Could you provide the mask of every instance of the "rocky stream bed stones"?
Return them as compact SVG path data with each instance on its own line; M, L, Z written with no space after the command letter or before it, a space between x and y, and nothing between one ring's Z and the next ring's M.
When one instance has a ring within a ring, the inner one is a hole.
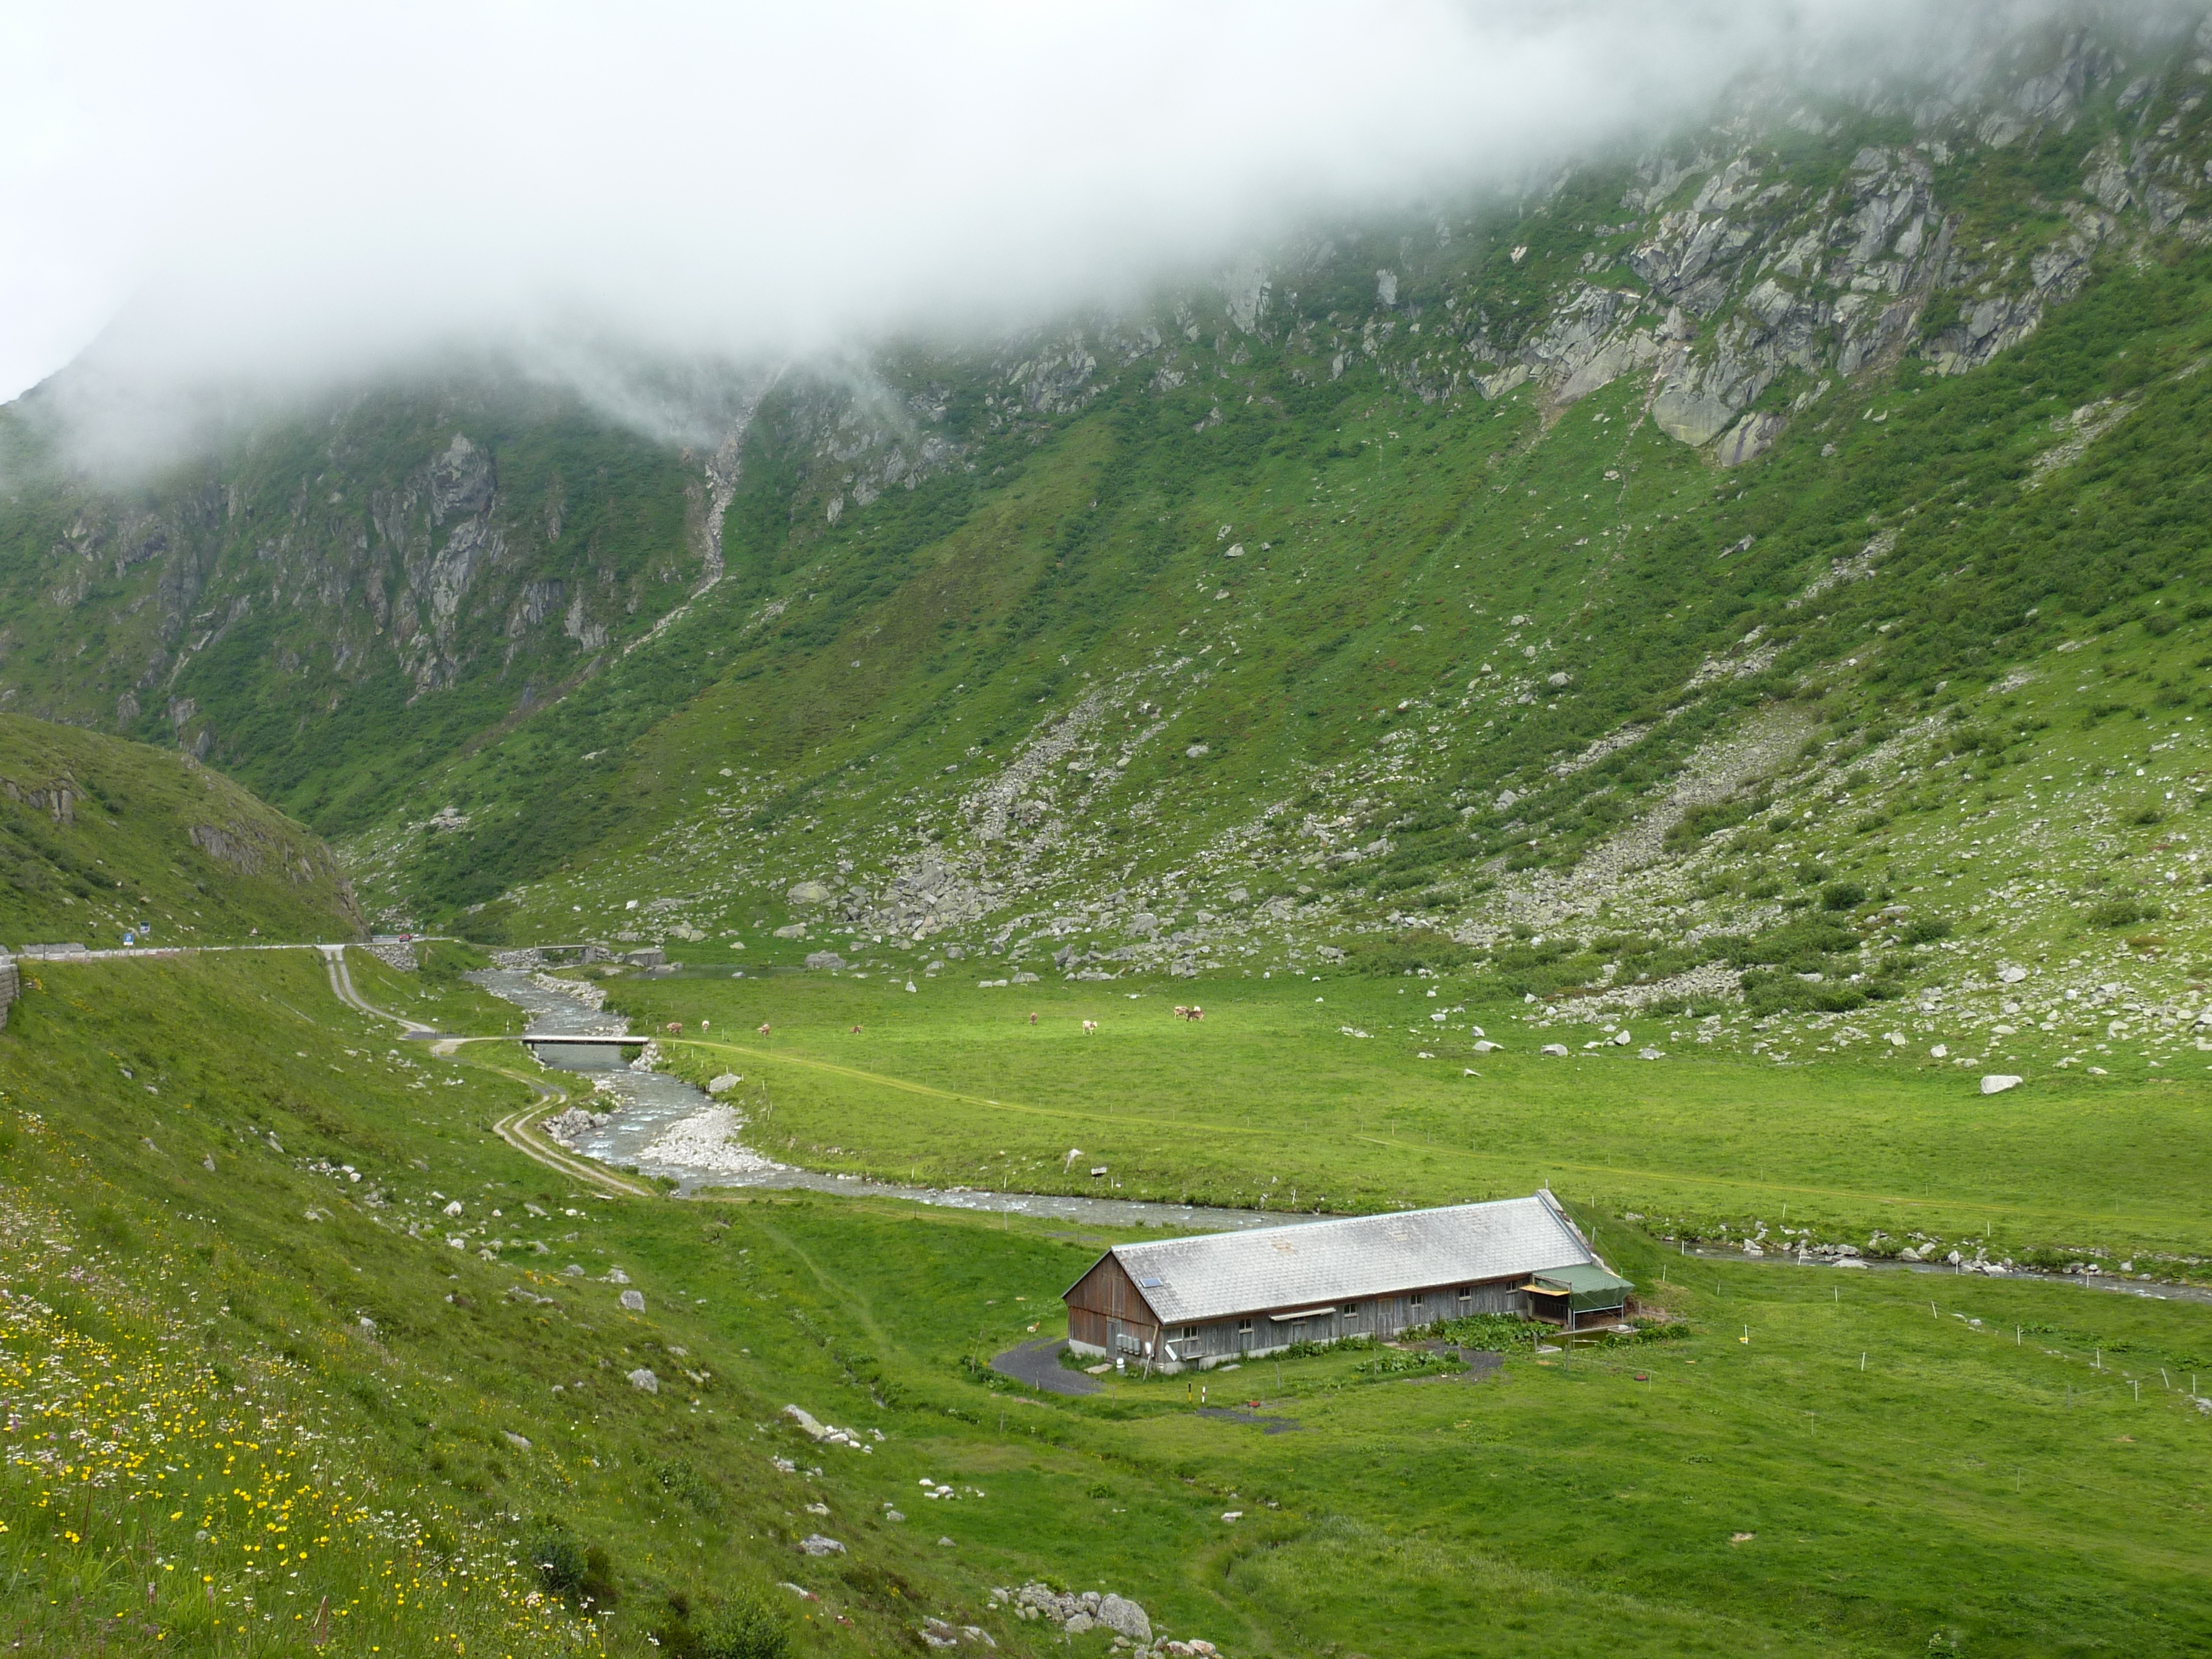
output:
M574 1151L585 1136L605 1127L611 1120L611 1114L595 1113L577 1106L570 1106L560 1113L543 1120L540 1126L544 1132L558 1143Z

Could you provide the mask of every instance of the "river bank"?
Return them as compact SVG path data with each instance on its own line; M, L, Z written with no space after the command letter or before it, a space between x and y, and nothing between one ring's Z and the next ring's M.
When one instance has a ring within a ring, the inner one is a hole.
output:
M619 1037L634 1045L642 1040L562 982L514 969L492 969L470 974L471 981L532 1015L528 1030L553 1036L608 1036L608 1046L568 1045L540 1052L548 1068L590 1078L591 1095L569 1110L557 1139L572 1151L617 1169L673 1182L681 1196L702 1196L720 1188L809 1190L847 1195L882 1197L988 1212L1001 1212L1116 1228L1150 1226L1214 1231L1293 1225L1322 1218L1138 1200L905 1185L815 1171L778 1162L744 1143L742 1115L686 1081L651 1068L651 1047L635 1063L623 1064Z

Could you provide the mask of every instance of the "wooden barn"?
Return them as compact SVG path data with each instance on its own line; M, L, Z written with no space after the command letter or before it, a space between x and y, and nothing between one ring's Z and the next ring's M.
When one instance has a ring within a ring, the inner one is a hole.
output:
M1139 1360L1169 1371L1267 1353L1301 1341L1332 1341L1355 1335L1389 1337L1412 1328L1474 1313L1533 1311L1571 1321L1624 1306L1629 1284L1607 1270L1548 1191L1532 1197L1115 1246L1064 1293L1070 1322L1069 1346L1081 1354Z

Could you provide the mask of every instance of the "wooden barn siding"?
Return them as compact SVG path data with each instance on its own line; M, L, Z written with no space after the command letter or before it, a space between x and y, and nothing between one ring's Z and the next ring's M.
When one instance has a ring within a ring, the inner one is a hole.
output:
M1199 1360L1265 1352L1300 1340L1331 1340L1355 1335L1391 1336L1411 1327L1476 1313L1525 1313L1528 1306L1522 1278L1467 1286L1472 1295L1462 1302L1459 1283L1419 1291L1424 1304L1418 1311L1412 1306L1413 1291L1393 1297L1356 1298L1357 1314L1347 1321L1340 1304L1302 1322L1276 1322L1262 1310L1200 1323L1196 1340L1184 1338L1185 1325L1168 1325L1165 1334L1179 1360ZM1254 1328L1249 1334L1239 1334L1238 1325L1249 1317ZM1107 1346L1103 1338L1077 1337ZM1071 1302L1071 1335L1077 1335Z
M1111 1352L1115 1346L1111 1338L1117 1329L1136 1338L1139 1343L1159 1340L1158 1321L1116 1257L1105 1256L1068 1291L1065 1299L1070 1313L1070 1339Z

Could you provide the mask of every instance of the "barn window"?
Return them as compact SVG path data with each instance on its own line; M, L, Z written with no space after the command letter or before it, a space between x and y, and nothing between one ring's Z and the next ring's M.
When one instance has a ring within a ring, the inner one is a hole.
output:
M1462 1286L1458 1291L1457 1295L1459 1302L1465 1303L1471 1301L1473 1297L1473 1291L1471 1287Z
M1413 1293L1409 1299L1409 1307L1415 1311L1419 1311L1424 1306L1424 1298L1422 1293Z
M1343 1304L1342 1310L1343 1316L1348 1321L1358 1317L1358 1304L1349 1302Z
M1195 1325L1187 1325L1182 1328L1182 1338L1187 1341L1198 1340L1200 1329Z
M1249 1336L1253 1334L1254 1324L1251 1319L1247 1318L1238 1321L1237 1334L1241 1336Z

